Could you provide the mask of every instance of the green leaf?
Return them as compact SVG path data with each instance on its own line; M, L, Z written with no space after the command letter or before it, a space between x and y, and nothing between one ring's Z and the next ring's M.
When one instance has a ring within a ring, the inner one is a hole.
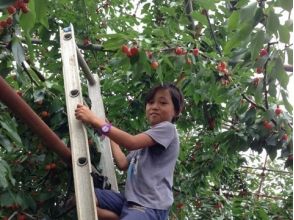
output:
M208 22L206 16L205 16L202 14L196 11L194 11L191 15L195 20L206 26L208 26Z
M288 11L288 12L292 12L291 11L293 8L293 1L289 0L278 0L280 1L276 1L276 5L279 6L284 9Z
M0 160L0 189L3 188L4 188L4 189L8 187L10 181L14 186L15 182L15 181L11 174L11 171L9 166L6 161L2 160Z
M211 10L215 10L216 8L216 4L214 4L218 1L214 0L198 0L197 2L200 6L200 7Z
M34 26L36 21L35 6L35 5L34 1L30 1L28 5L29 7L29 12L27 13L22 13L20 17L20 25L23 29L26 34L30 33L30 32Z
M287 89L287 86L289 81L289 77L287 73L285 72L283 63L280 57L277 58L273 60L274 64L272 65L274 65L272 69L272 73L270 74L275 74L275 75L281 86L285 89Z
M279 17L275 13L272 8L268 13L268 17L266 27L267 33L271 34L275 34L277 37L277 32L279 25L280 27Z
M293 49L289 47L287 49L286 47L287 56L288 54L288 59L287 59L289 64L293 65Z
M242 23L246 21L247 22L249 21L247 20L252 20L254 18L257 8L257 4L258 3L254 2L249 4L245 7L241 8L240 13L240 23Z
M237 29L240 17L240 13L238 11L234 11L228 19L228 28L229 30L233 30Z
M17 132L16 127L12 124L14 123L9 123L9 124L4 121L0 121L0 123L2 127L6 132L8 136L12 138L12 140L16 142L16 144L21 145L22 145L21 139Z
M6 191L4 191L4 192L0 194L0 204L2 207L10 205L14 203L14 199L11 193L12 192ZM1 175L0 177L1 179Z
M8 151L6 152L11 152L13 148L13 146L9 139L8 139L0 133L0 146L2 146Z
M48 5L46 4L48 4L48 0L38 0L36 1L35 2L35 7L36 17L36 21L41 23L42 25L48 29L49 29L48 19L47 14Z
M278 28L278 29L280 40L283 44L284 43L288 44L290 40L290 31L287 27L286 25L280 25Z
M121 38L110 38L112 39L108 39L103 45L103 48L107 50L115 50L120 48L122 44L123 45L125 43L125 39Z
M287 97L288 97L287 93L282 89L281 90L281 94L283 99L283 103L288 112L292 113L293 109L292 105L290 104Z
M2 9L6 8L10 5L14 3L15 3L16 0L1 0L0 7L0 9Z
M255 60L258 55L261 48L263 48L263 46L265 39L265 34L263 30L258 30L256 34L255 35L252 40L251 51L251 59L254 60Z
M12 41L12 52L15 60L18 65L21 66L23 61L25 60L25 55L24 50L19 39L16 37L14 37Z
M232 49L236 47L244 40L248 37L253 28L252 24L250 22L246 22L242 24L240 30L230 39L229 39L224 48L224 50L225 54L229 53L231 50Z

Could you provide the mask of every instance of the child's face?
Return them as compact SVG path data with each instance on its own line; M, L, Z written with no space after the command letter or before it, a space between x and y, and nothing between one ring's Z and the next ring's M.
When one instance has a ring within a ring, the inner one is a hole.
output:
M156 92L156 93L153 98L146 105L146 115L148 120L151 125L154 125L164 121L169 121L171 122L172 120L176 115L174 108L174 107L170 93L168 89L161 89Z

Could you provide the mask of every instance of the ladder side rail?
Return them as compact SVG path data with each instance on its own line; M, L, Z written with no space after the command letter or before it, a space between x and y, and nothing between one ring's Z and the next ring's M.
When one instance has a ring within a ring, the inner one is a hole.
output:
M115 171L115 165L114 167L112 152L109 138L105 137L104 140L99 140L100 146L100 148L98 149L101 153L101 157L99 165L101 167L103 175L108 177L109 182L111 183L111 187L113 191L118 191L118 187L117 182ZM92 106L91 110L99 117L105 118L105 112L102 95L101 94L101 89L100 82L99 78L97 74L93 74L94 78L96 82L95 85L91 85L88 81L88 89L89 97L91 100Z
M85 127L82 122L81 122L75 118L75 111L77 104L83 102L81 89L79 72L74 33L73 26L70 24L70 28L60 29L60 37L61 51L63 66L64 84L68 119L71 145L73 174L74 178L74 184L76 201L76 205L78 217L79 220L98 220L97 214L94 189L92 178L90 174L92 171L89 150L87 134Z
M77 56L79 65L81 68L90 85L94 85L96 83L92 73L91 72L89 67L83 57L80 51L77 46Z

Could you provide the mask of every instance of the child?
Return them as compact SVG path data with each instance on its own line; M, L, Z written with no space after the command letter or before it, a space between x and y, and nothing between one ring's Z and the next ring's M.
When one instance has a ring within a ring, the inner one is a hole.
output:
M169 209L173 202L173 194L172 190L174 169L179 152L179 138L174 123L178 117L183 108L183 96L180 90L174 84L164 84L153 88L147 95L145 103L146 109L146 117L151 126L149 130L136 135L132 135L108 123L102 118L98 117L85 106L78 104L75 114L77 119L94 127L110 138L113 156L119 169L128 171L124 193L119 193L108 190L95 189L98 205L97 210L99 219L144 220L167 220ZM126 148L130 152L127 156L123 153L119 146Z

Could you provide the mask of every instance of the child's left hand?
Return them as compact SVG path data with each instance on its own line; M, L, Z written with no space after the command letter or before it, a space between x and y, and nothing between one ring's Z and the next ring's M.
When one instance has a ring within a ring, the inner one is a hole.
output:
M96 117L94 113L86 106L81 104L78 104L76 109L75 111L75 115L77 120L81 120L84 123L91 124L91 126L94 122Z

